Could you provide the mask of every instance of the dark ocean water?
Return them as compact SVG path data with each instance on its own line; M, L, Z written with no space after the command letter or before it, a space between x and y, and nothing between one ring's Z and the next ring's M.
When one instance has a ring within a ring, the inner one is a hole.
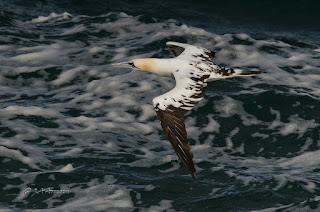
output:
M320 21L319 4L315 1L204 1L200 3L193 1L52 1L17 1L2 0L0 6L0 211L233 211L320 211ZM136 71L112 68L108 64L143 57L174 57L165 44L169 40L197 45L216 51L215 63L229 67L264 70L266 74L253 77L235 78L211 82L201 103L186 115L186 126L197 171L194 181L181 164L163 133L152 104L152 99L174 87L174 80Z

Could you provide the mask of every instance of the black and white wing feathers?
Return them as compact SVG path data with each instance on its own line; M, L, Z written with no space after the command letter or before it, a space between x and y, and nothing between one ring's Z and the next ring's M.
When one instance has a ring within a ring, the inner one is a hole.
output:
M194 177L195 169L194 164L192 159L193 157L187 138L187 134L185 125L184 120L184 114L191 110L195 105L199 103L203 96L207 85L204 81L210 76L206 74L198 78L197 77L189 78L183 78L185 79L178 78L176 73L175 77L176 79L176 87L170 91L158 97L154 98L153 103L162 127L168 139L172 145L176 153L190 174Z
M173 75L176 81L176 86L168 92L153 99L153 104L162 127L168 139L172 145L177 155L193 178L194 178L195 169L193 161L193 156L187 138L187 134L184 119L184 114L191 110L194 106L200 102L204 95L207 85L206 81L210 75L210 64L208 66L198 67L194 65L202 63L205 59L207 63L212 63L211 60L213 53L205 49L185 44L182 44L174 42L168 42L167 44L173 51L175 55L182 59L187 61L188 66L185 66L185 70L179 70L173 73ZM192 63L192 66L188 63Z
M204 48L199 47L187 44L175 42L170 42L172 41L166 43L166 44L173 52L176 57L181 56L179 57L186 56L188 57L193 56L195 57L202 56L209 59L211 61L215 54L215 52L213 51L208 50Z

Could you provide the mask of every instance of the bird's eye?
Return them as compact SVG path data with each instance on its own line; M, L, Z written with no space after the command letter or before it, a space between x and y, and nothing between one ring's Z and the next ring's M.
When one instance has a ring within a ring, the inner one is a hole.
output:
M128 64L134 68L136 68L136 67L133 62L129 62Z

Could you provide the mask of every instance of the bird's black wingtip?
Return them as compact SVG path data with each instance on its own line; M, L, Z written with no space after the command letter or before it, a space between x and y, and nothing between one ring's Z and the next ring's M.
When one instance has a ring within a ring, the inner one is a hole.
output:
M194 180L195 178L195 171L193 171L189 170L189 174L191 175Z

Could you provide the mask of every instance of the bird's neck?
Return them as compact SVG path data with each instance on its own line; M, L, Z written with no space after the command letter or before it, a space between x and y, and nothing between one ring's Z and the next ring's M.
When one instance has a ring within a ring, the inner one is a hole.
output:
M141 70L149 72L162 76L172 77L172 70L174 66L172 59L164 59L150 58L146 58L144 59L139 59L135 60L135 63Z

